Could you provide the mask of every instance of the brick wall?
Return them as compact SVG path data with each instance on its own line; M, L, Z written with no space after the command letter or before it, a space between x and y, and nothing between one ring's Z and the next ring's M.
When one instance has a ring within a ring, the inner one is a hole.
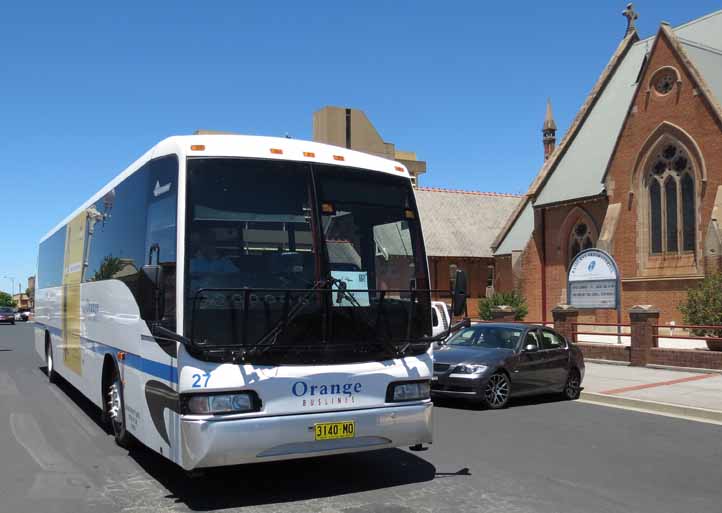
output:
M670 349L664 348L651 348L649 358L649 364L666 365L670 366L712 369L722 370L722 352L703 350Z
M429 257L430 286L435 289L449 290L450 284L450 265L454 264L459 269L463 269L467 274L469 298L476 300L481 297L485 297L486 288L489 270L488 267L494 264L494 258L440 257Z
M650 351L648 364L679 367L722 370L722 352L696 349L682 349L652 348ZM630 347L613 344L598 344L582 342L577 345L582 351L586 359L595 359L625 362L630 362Z
M628 362L630 361L630 348L627 346L612 344L600 344L581 342L576 345L582 350L583 354L586 359L600 359L604 360Z
M511 292L514 288L512 263L512 259L511 255L506 255L494 257L495 275L494 287L496 291L503 292Z

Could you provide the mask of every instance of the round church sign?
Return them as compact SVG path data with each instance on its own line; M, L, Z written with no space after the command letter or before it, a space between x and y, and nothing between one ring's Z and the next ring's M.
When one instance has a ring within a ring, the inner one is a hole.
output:
M569 304L578 308L611 309L619 308L619 273L617 265L612 256L605 251L593 248L582 251L574 259L569 267L567 296Z

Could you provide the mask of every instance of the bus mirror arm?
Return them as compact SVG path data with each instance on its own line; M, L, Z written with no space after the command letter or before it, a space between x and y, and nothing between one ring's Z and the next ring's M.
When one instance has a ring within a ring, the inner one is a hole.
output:
M192 341L188 338L181 335L171 330L170 330L159 324L155 324L152 329L153 335L158 338L166 339L181 343L186 347L192 347L193 345Z

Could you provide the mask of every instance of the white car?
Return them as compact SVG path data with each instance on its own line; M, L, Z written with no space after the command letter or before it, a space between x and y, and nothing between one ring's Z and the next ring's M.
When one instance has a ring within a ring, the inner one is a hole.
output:
M443 333L448 330L451 320L448 306L443 301L432 301L431 305L432 307L432 336L436 336Z

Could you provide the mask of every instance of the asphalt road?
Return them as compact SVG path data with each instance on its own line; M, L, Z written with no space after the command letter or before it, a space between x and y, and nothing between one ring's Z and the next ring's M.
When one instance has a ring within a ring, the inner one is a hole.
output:
M48 385L41 360L32 348L32 325L0 326L0 513L205 511L362 513L453 512L645 512L722 511L722 427L584 404L545 399L515 403L505 411L482 411L456 403L439 404L435 410L435 444L425 452L394 450L211 470L201 477L191 478L166 461L143 449L121 450L100 427L96 410L69 385Z

